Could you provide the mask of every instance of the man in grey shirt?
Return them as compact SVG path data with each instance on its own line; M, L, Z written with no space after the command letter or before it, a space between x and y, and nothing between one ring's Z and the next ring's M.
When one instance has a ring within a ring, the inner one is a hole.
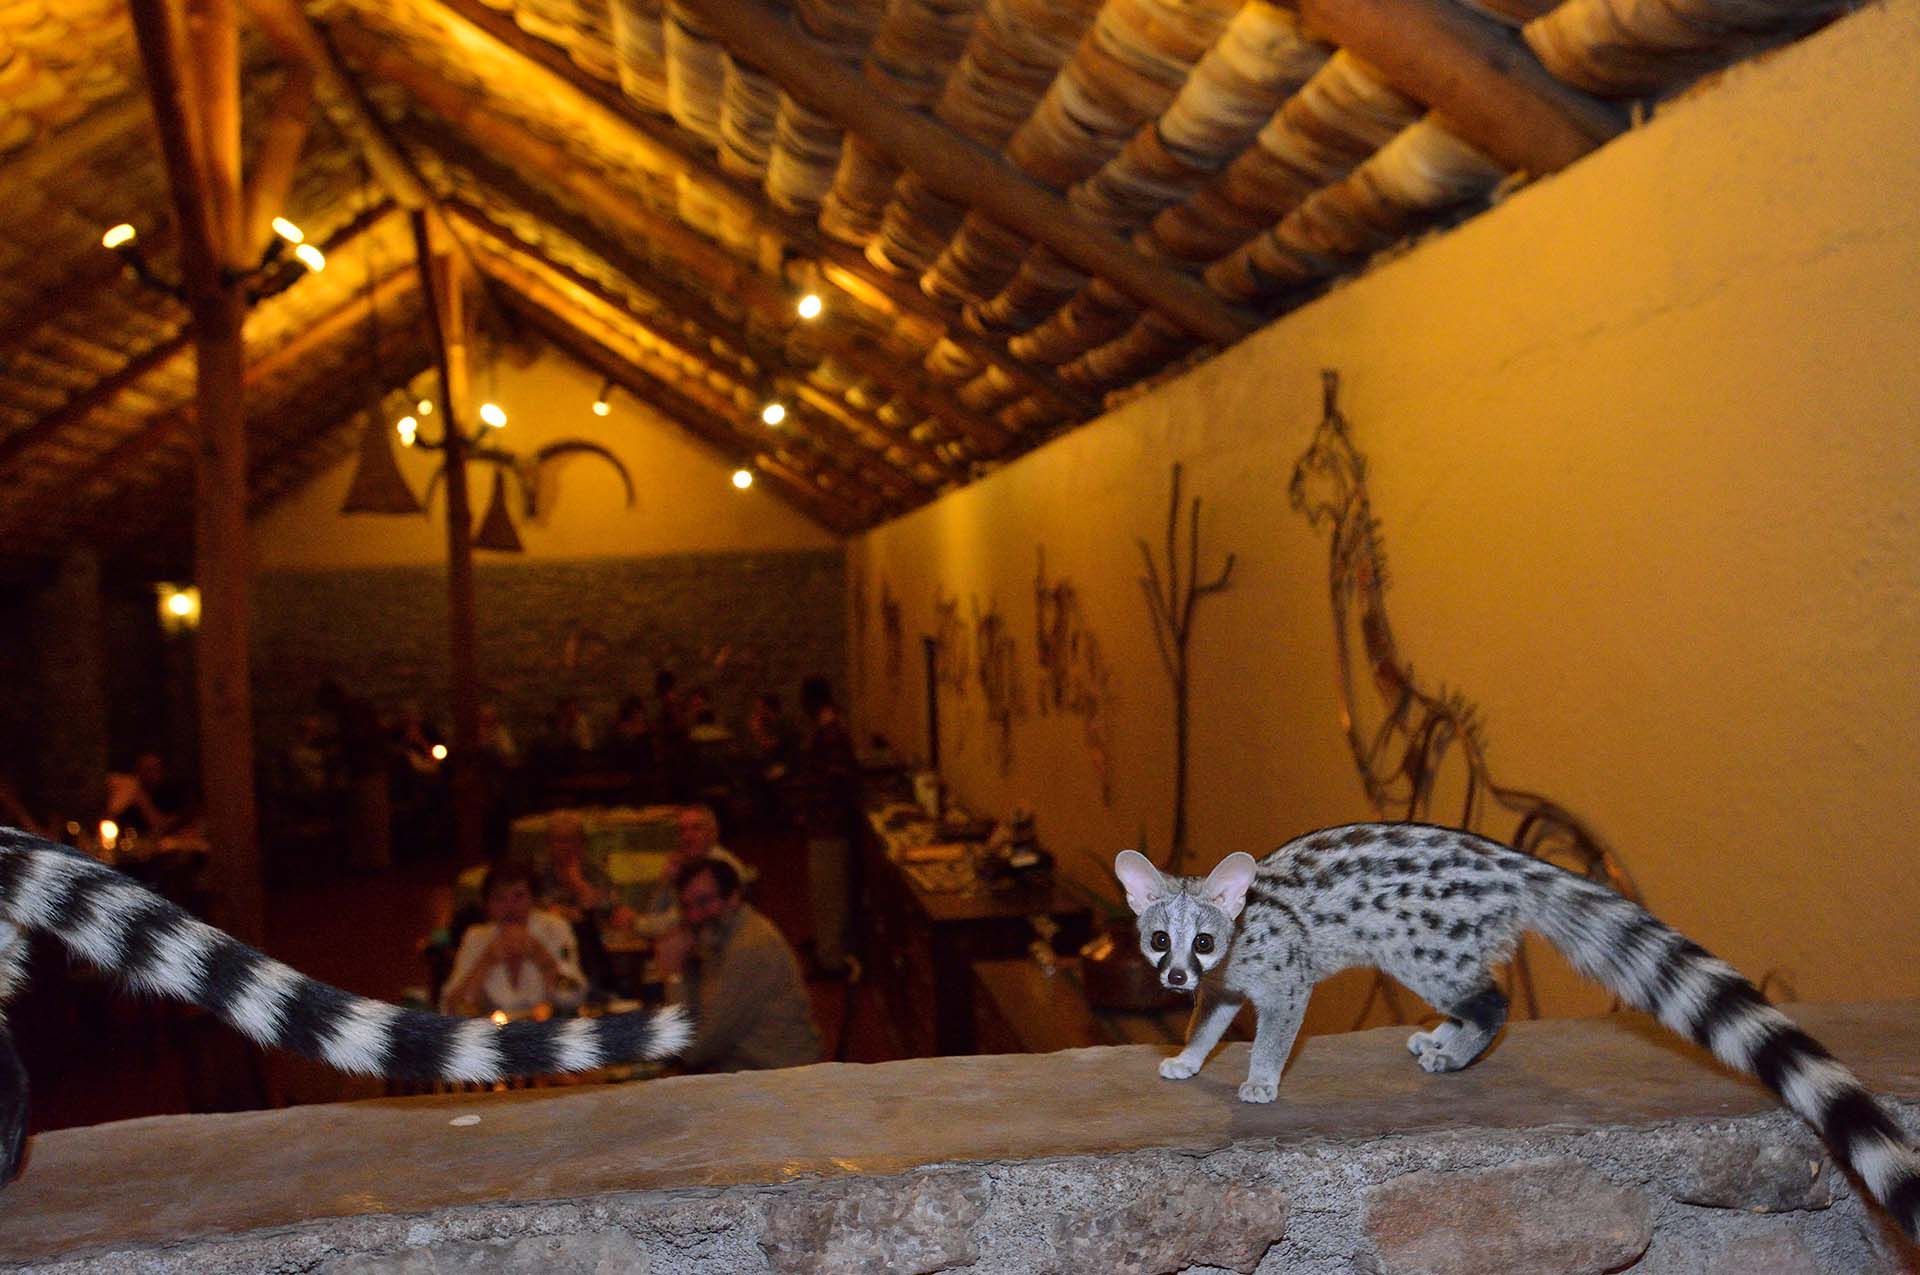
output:
M821 1060L821 1041L811 1013L811 1002L794 952L772 922L743 899L739 874L723 859L700 859L684 866L676 879L682 927L663 936L656 950L656 964L668 984L670 1000L694 1009L696 1036L679 1061L690 1070L718 1072L798 1066Z

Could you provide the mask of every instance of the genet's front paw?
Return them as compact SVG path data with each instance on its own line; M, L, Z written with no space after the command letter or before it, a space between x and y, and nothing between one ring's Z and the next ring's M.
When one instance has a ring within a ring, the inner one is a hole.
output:
M1199 1071L1199 1064L1188 1061L1181 1057L1177 1056L1165 1059L1159 1064L1159 1073L1162 1078L1173 1080L1183 1080L1194 1076Z
M1249 1103L1271 1103L1277 1098L1278 1083L1264 1083L1248 1080L1239 1087L1238 1094L1241 1101Z

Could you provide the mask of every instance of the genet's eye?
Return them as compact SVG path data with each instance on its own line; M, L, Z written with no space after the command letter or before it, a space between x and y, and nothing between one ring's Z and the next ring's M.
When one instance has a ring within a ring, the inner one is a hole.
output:
M1194 938L1194 950L1201 955L1210 954L1214 949L1215 939L1211 934L1203 933Z
M1170 947L1170 939L1167 933L1161 929L1152 933L1149 940L1150 947L1156 951L1167 951Z

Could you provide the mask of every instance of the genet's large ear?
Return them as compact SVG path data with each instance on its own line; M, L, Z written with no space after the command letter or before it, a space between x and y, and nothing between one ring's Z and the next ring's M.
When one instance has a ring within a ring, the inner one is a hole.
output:
M1230 919L1237 917L1244 906L1246 895L1254 879L1257 866L1255 860L1245 852L1236 852L1224 859L1214 868L1198 891L1199 897L1227 914Z
M1116 858L1114 870L1125 890L1129 906L1137 916L1156 903L1162 901L1172 893L1163 874L1144 856L1131 849L1120 852Z

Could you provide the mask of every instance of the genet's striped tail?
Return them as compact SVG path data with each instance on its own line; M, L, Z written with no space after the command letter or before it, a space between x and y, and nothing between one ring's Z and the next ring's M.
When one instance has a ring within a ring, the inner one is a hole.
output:
M1609 987L1629 1003L1656 1016L1668 1029L1709 1049L1725 1064L1755 1076L1821 1136L1841 1164L1853 1169L1909 1236L1920 1240L1920 1148L1862 1083L1821 1045L1775 1007L1742 974L1631 901L1603 886L1558 869L1535 875L1537 911L1532 923L1584 974Z
M308 977L193 917L134 881L85 855L12 829L0 829L0 939L8 925L54 935L76 957L122 978L134 988L187 1001L209 1010L255 1041L313 1058L343 1071L398 1079L488 1082L507 1077L581 1071L641 1059L666 1059L685 1049L692 1025L679 1007L601 1017L504 1024L409 1009L343 991ZM0 1006L24 969L16 954L25 944L0 942Z

